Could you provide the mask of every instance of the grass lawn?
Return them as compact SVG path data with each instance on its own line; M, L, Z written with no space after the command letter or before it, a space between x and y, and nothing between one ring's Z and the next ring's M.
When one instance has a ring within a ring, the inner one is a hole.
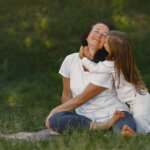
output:
M149 51L150 43L149 41L150 37L149 32L150 34L150 8L149 10L150 1L142 0L142 4L140 0L119 0L62 0L37 0L33 1L27 0L0 0L0 134L8 134L27 131L38 131L45 128L45 117L49 114L50 110L61 103L62 82L61 77L58 73L59 68L65 56L74 52L77 52L80 46L80 36L91 23L103 19L113 21L119 30L127 32L133 40L135 47L135 56L136 62L141 74L142 78L149 89L150 89L150 58ZM133 149L149 149L150 145L150 135L139 135L132 139L126 139L108 132L100 131L83 131L77 134L77 132L54 138L50 140L36 141L11 140L11 141L0 139L0 150L33 149L55 149L59 150L74 149L100 150L111 149L117 150L124 149L128 150Z

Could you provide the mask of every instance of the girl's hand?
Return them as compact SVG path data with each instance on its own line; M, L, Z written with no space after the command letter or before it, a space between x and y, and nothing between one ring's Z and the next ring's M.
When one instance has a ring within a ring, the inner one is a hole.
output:
M84 57L85 57L84 54L84 47L82 45L80 48L79 55L81 59Z
M95 52L90 51L90 49L86 46L84 47L83 48L84 56L91 60L93 60L93 55L94 57Z
M93 58L93 57L90 51L89 52L89 48L86 46L83 47L82 45L80 48L79 55L82 60L84 56L85 57L86 57L90 59L91 61Z

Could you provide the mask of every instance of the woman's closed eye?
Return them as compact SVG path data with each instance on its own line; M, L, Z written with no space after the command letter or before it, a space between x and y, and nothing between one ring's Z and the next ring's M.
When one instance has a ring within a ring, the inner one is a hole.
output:
M100 33L100 32L95 30L94 32L93 30L94 33L99 34L100 37L104 39L106 38L106 34Z
M93 32L99 34L99 32L97 31L95 31Z
M100 35L104 40L106 37L106 35L104 34L100 34Z

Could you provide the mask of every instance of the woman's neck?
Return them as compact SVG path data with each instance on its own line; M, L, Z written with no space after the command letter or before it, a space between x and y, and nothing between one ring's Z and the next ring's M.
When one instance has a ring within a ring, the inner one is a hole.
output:
M92 58L94 56L98 49L94 48L96 47L88 46L90 54L92 55Z

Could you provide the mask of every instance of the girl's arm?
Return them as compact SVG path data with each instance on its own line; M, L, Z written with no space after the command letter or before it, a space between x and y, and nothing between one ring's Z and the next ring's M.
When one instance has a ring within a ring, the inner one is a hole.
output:
M90 72L101 73L113 73L114 71L114 62L112 61L106 61L108 60L104 61L100 61L99 63L96 63L92 61L86 57L85 56L82 60L83 67L84 65Z
M114 71L114 62L112 61L106 61L108 60L103 61L99 61L99 63L96 63L90 60L93 60L93 55L91 55L91 53L87 46L83 47L82 45L80 48L79 55L82 61L83 66L89 70L90 72L101 73L113 73Z

